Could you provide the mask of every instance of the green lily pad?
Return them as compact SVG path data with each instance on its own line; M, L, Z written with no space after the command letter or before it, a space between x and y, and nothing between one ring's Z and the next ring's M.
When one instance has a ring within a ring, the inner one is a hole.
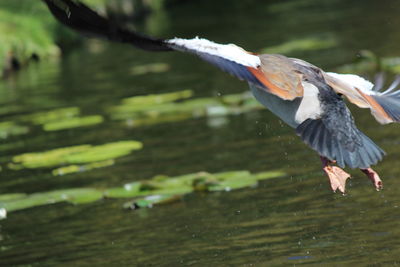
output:
M192 114L182 113L184 114L174 114L159 116L148 118L150 117L142 118L132 118L132 114L117 114L112 118L117 120L126 119L126 124L130 127L148 126L163 123L182 121L189 119L193 117Z
M94 162L89 164L79 165L70 165L63 167L58 168L53 170L52 173L55 176L59 176L68 174L81 172L110 166L114 165L115 161L111 159L112 160L107 160L98 162Z
M276 46L269 47L262 49L261 53L278 54L290 54L294 52L301 51L307 51L324 49L331 48L337 45L336 40L331 37L324 38L320 37L310 37L308 38L292 40Z
M241 113L262 108L262 106L251 96L247 93L243 94L233 94L220 97L200 98L186 100L176 92L169 95L162 94L160 95L138 96L126 99L121 104L110 109L110 115L113 120L126 120L129 126L148 125L159 123L177 121L195 117L218 117ZM181 91L188 96L191 95L191 91ZM179 96L181 101L175 102ZM157 100L158 98L163 100Z
M7 122L1 122L0 125L0 138L5 139L9 137L10 136L14 136L21 135L25 134L29 132L29 127L17 124L16 122L9 121Z
M170 66L168 64L164 63L151 63L153 64L149 64L138 66L132 67L130 73L133 75L142 75L150 73L159 73L168 71L170 68Z
M189 90L182 90L184 91L180 91L160 94L152 94L140 96L136 96L122 99L122 103L125 105L130 105L139 106L139 109L144 106L152 106L152 105L165 103L172 102L178 100L185 99L189 98L193 96L193 91Z
M377 72L386 72L396 74L400 73L400 57L381 57L377 55L373 52L368 50L361 50L357 55L357 56L353 62L338 67L336 71L342 73L370 74L374 74Z
M281 171L277 170L279 171L269 171L258 173L254 175L254 178L258 180L265 180L280 177L286 176L287 174L285 172Z
M0 201L0 208L4 208L9 212L28 208L38 206L57 203L67 201L75 204L79 204L91 202L98 200L102 198L102 192L95 189L85 188L80 188L74 189L52 191L43 193L38 193L27 195L23 198L5 201Z
M18 120L29 122L36 125L41 125L52 122L66 119L78 116L80 115L80 109L77 107L69 107L65 108L59 108L47 111L44 111L38 112L28 115L21 116L16 118Z
M151 208L155 205L167 204L178 201L180 200L182 196L180 195L153 195L149 196L125 203L123 206L126 209L132 209L147 208Z
M24 168L32 168L49 167L59 165L66 163L64 158L68 155L81 152L86 151L92 147L91 145L80 145L78 146L74 146L62 148L55 149L43 152L30 153L26 153L19 155L13 157L13 163L19 163L18 165Z
M103 198L103 192L99 190L93 189L76 189L67 193L67 201L73 204L81 204L90 203L99 200Z
M211 191L230 191L236 189L257 185L257 181L256 177L249 172L247 171L239 171L235 172L227 172L223 173L215 174L215 177L218 182L210 186L209 189Z
M135 182L124 185L124 187L113 188L107 189L104 193L105 196L111 198L124 198L135 197L139 195L140 195L142 184L141 182Z
M20 199L24 198L28 195L24 193L9 193L11 194L6 194L0 195L0 202L4 201L8 201Z
M140 150L143 146L141 142L135 141L122 141L103 145L95 146L88 150L73 154L66 155L65 158L66 162L74 164L75 163L84 163L100 161L121 157L130 154L134 150Z
M75 128L96 125L101 123L105 120L102 116L98 115L94 115L92 116L78 117L66 118L62 120L55 121L46 123L42 126L45 131L56 131Z
M3 209L5 213L23 209L55 203L63 202L67 202L75 204L81 204L93 202L103 198L136 198L128 203L124 206L131 208L136 208L151 207L156 204L168 203L179 199L184 195L196 191L228 191L236 189L255 186L259 180L275 178L287 175L280 171L265 172L253 174L248 171L228 171L230 172L213 173L201 172L173 177L163 176L158 175L151 179L129 183L121 187L115 187L101 190L92 188L77 188L30 194L10 194L0 195L0 209Z
M141 142L130 140L126 141L120 141L97 146L87 145L72 146L70 147L54 149L49 151L32 153L26 153L19 155L13 157L12 162L8 164L9 169L18 170L28 168L32 169L34 168L51 167L65 165L69 165L64 167L53 170L53 175L60 175L109 166L114 164L113 158L114 159L130 154L132 151L141 149L143 146ZM76 165L78 164L86 164L84 165Z

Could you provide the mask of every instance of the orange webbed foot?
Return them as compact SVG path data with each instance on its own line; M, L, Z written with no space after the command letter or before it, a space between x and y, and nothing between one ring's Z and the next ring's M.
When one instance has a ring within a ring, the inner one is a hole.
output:
M372 182L375 187L376 190L379 191L382 189L383 189L383 183L378 174L378 173L371 168L366 168L368 169L359 169L364 173L365 173Z
M321 160L323 164L323 170L329 178L331 188L335 193L338 189L343 195L345 193L346 183L347 179L350 178L350 174L349 174L340 168L336 166L332 166L333 162L332 162L327 159L321 156Z

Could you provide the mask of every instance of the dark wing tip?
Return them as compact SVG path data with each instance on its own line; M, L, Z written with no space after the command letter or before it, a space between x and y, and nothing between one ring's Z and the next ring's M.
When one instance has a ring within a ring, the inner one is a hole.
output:
M165 44L165 40L154 38L140 34L125 28L111 20L102 16L84 4L78 1L64 0L43 0L47 5L49 9L55 18L65 25L73 29L82 33L97 36L95 37L105 38L112 41L131 44L142 49L152 51L169 51L173 50Z

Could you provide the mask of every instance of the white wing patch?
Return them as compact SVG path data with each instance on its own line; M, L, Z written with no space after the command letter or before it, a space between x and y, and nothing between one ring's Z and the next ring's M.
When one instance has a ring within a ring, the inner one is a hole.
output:
M332 77L341 80L341 81L346 83L351 86L357 88L363 92L364 93L370 95L375 93L372 89L374 85L374 84L367 80L357 75L351 74L341 74L330 72L329 72L325 74L327 74Z
M317 87L310 83L304 82L302 83L304 90L304 92L303 97L295 116L295 121L300 124L307 119L317 119L321 117L322 111L319 98L318 97L319 91Z
M221 57L228 60L235 62L242 65L255 68L259 67L261 63L259 57L251 54L246 51L240 47L233 44L218 44L213 42L206 39L196 37L192 39L186 39L176 38L165 41L178 49L183 50L190 50L194 51L198 53L204 53Z

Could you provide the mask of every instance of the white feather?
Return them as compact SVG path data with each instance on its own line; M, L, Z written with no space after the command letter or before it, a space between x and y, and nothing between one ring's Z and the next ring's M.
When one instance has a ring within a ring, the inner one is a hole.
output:
M370 95L375 93L372 89L374 85L374 84L367 80L357 75L351 74L341 74L330 72L326 73L332 77L341 80L341 81L346 83L353 87L357 88L362 91L362 92Z
M302 101L301 102L295 116L295 120L297 123L301 123L307 119L318 119L322 113L322 111L319 98L318 97L319 91L317 87L312 84L305 82L302 83L304 89Z
M200 53L206 53L212 55L218 56L237 63L241 64L245 66L257 68L261 64L260 59L258 56L249 53L240 47L233 44L218 44L213 42L206 39L196 37L192 39L186 39L176 38L165 41L185 50L191 50L196 51Z

